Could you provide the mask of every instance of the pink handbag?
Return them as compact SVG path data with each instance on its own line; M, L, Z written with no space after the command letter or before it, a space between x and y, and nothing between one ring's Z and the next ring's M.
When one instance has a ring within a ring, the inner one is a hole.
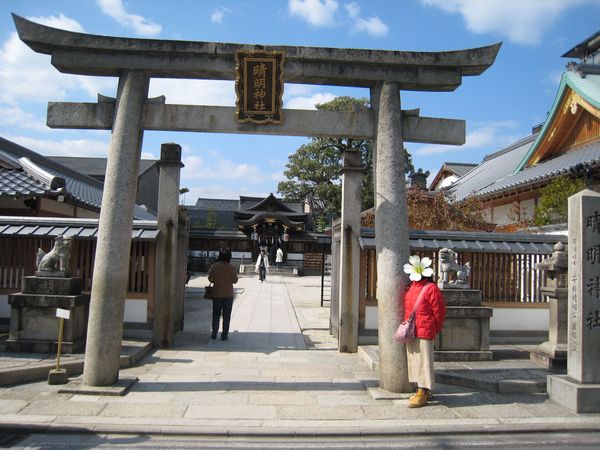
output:
M395 334L395 339L400 342L405 344L411 342L415 337L415 327L416 329L415 321L416 311L419 304L425 292L428 288L429 284L422 288L415 303L412 311L408 319L402 322L399 326Z

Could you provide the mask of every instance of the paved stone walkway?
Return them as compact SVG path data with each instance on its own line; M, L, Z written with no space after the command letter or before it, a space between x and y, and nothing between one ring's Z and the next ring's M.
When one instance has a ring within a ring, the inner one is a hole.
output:
M319 307L318 276L287 279L271 276L261 285L256 278L245 277L240 280L228 342L210 340L211 302L200 298L205 279L193 280L186 301L185 330L178 334L175 348L154 351L135 366L121 371L122 376L137 376L140 380L122 397L90 395L58 394L59 387L40 382L0 388L0 429L83 430L102 432L167 433L233 435L239 434L284 435L322 434L339 435L456 432L574 430L600 430L600 415L575 415L556 405L544 394L504 394L482 391L469 387L440 384L430 405L420 409L407 409L407 394L376 400L371 392L378 386L378 376L360 355L338 353L327 329L328 308Z

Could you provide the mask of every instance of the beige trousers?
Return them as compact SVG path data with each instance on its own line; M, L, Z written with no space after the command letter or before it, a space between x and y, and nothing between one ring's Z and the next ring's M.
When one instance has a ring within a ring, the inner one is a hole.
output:
M407 352L408 372L409 381L416 384L421 388L433 389L435 385L434 364L434 355L433 340L416 338L406 345Z

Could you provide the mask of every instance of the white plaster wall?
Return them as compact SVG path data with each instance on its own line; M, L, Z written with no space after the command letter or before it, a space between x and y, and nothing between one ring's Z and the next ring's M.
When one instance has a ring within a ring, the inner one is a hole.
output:
M147 323L147 299L125 299L125 306L124 321L128 322Z
M483 216L485 220L489 223L494 223L492 215L492 209L488 208L483 210Z
M535 331L540 330L548 331L549 327L549 309L545 308L494 308L493 316L490 321L490 330L498 331L503 330Z
M8 294L0 294L0 318L10 318L10 306L8 303Z
M374 306L368 306L366 307L365 316L365 329L378 329L378 308Z
M493 316L490 320L490 330L499 331L503 330L510 331L516 330L523 331L538 331L540 330L547 331L549 327L549 309L545 308L524 308L494 308ZM365 329L378 329L378 314L377 307L373 307L367 306L365 313Z
M458 177L454 175L450 175L450 176L443 178L436 188L437 189L439 189L450 186L451 185L458 179Z
M533 218L535 207L535 199L529 199L520 202L521 206L521 211L525 218L529 219Z
M507 204L498 206L493 208L493 219L491 216L491 210L486 210L486 217L494 223L501 225L512 223L514 223L514 219L509 219L509 214L515 203L513 202ZM535 199L528 199L520 202L522 220L529 219L533 217L535 206Z
M125 314L124 318L125 322L136 322L147 323L147 299L126 299L125 306ZM0 318L10 318L10 306L8 303L8 294L0 294Z
M499 225L503 225L508 224L514 222L509 219L508 215L510 210L512 206L512 204L502 205L493 208L493 223Z

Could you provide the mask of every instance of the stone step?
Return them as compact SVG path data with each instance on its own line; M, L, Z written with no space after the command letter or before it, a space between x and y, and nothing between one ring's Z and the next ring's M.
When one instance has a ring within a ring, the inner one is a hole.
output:
M272 266L269 270L269 275L292 276L298 276L297 270L295 266L282 266L280 270ZM244 264L244 271L240 270L239 273L247 275L256 274L254 264Z

